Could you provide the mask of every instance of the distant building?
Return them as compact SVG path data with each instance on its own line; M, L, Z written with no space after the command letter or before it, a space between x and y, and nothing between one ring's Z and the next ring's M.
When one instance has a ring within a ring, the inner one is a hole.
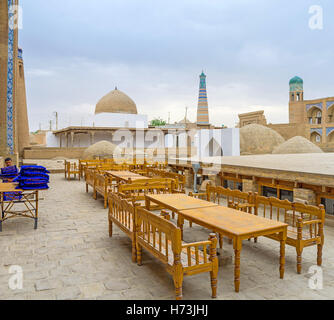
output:
M240 128L249 124L259 124L267 126L281 134L283 138L287 140L297 136L302 136L314 143L323 150L327 152L334 152L334 97L320 98L312 100L304 100L303 80L299 77L296 76L289 81L289 123L277 124L267 124L263 110L259 111L241 114L239 114L239 126Z
M260 110L260 111L251 112L247 113L239 114L239 123L238 127L240 128L247 125L252 124L268 125L266 119L264 115L264 110Z

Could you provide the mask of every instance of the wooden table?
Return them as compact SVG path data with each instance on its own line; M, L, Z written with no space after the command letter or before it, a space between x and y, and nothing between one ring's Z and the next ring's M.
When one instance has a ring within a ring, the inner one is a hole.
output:
M129 171L106 171L105 173L113 177L117 180L117 182L123 181L127 181L132 180L130 181L143 180L150 180L151 178L140 175Z
M217 204L189 196L185 194L180 194L162 194L150 195L152 194L145 195L145 201L146 209L150 211L150 203L152 202L157 204L174 212L179 213L179 211L184 210L202 208L211 207L215 207L219 205Z
M16 189L17 184L13 183L0 183L0 203L1 209L0 230L1 233L2 229L2 222L8 219L16 217L26 217L34 219L34 228L37 229L38 217L38 212L39 190L28 190ZM20 200L18 199L4 200L5 196L5 193L11 193L14 192L18 192L22 198ZM18 211L12 208L17 204L22 204L26 207Z
M233 240L233 244L235 255L235 266L234 275L235 291L239 293L240 283L240 255L242 247L242 241L251 238L273 234L279 234L280 238L280 265L279 270L281 280L284 276L285 260L285 245L287 237L287 224L246 213L233 209L221 206L213 206L209 207L206 207L194 209L188 209L179 211L178 220L178 224L181 228L185 219L221 234Z

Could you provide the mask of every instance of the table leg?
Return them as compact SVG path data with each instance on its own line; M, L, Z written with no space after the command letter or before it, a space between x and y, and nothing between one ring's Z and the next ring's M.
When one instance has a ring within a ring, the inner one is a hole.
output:
M286 236L286 232L282 232L281 234L280 247L280 269L279 267L280 274L280 278L282 279L284 278L285 266L285 250Z
M177 225L181 230L181 238L183 241L183 227L184 221L183 217L179 214L178 215L177 221Z
M4 193L0 193L1 207L1 213L0 228L0 232L2 232L2 224L4 216Z
M235 292L239 292L240 284L240 255L242 247L242 241L236 238L233 242L234 246L235 256L235 265L234 276Z

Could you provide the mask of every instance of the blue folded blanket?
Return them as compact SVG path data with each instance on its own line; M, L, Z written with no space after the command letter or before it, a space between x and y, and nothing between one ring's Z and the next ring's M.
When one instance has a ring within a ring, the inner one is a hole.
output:
M14 166L16 165L12 166L1 168L1 174L18 174L18 170L16 166Z
M50 173L45 167L41 166L22 166L21 169L20 173L23 174L26 172L35 172L46 173Z
M26 177L20 176L13 179L13 182L26 183L49 183L49 177L37 177L31 178L33 177Z
M4 180L9 179L15 178L18 174L19 173L17 167L14 165L9 167L1 168L1 171L0 178Z
M49 175L47 173L38 171L34 172L35 171L23 171L25 172L21 173L21 176L30 177L49 177Z
M4 201L21 200L22 198L22 194L19 192L6 192L8 193L4 193Z
M49 189L48 185L46 184L42 184L44 185L31 185L27 186L29 185L18 186L17 189L28 190L38 190Z

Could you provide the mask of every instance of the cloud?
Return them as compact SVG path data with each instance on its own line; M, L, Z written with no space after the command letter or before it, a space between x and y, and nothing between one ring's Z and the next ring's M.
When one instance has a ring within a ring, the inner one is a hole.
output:
M42 69L27 69L26 74L27 76L32 77L48 77L56 75L54 74L56 73L52 70Z
M157 117L167 120L170 112L172 122L182 120L187 106L189 119L195 122L198 96L199 75L203 68L207 75L210 115L212 124L234 126L239 113L264 109L268 122L288 122L288 80L297 74L304 78L306 99L332 95L332 77L328 71L334 68L333 52L334 44L330 40L333 33L333 22L327 18L334 10L334 3L318 0L324 7L324 31L313 33L308 27L308 2L282 0L278 2L259 0L255 3L249 0L211 1L196 0L171 1L103 0L99 1L79 0L33 0L21 0L24 16L24 26L20 33L20 45L24 50L30 130L37 130L40 121L46 127L54 111L58 111L61 118L77 117L79 122L97 102L100 98L116 86L130 96L137 104L139 112L148 115L150 119Z

